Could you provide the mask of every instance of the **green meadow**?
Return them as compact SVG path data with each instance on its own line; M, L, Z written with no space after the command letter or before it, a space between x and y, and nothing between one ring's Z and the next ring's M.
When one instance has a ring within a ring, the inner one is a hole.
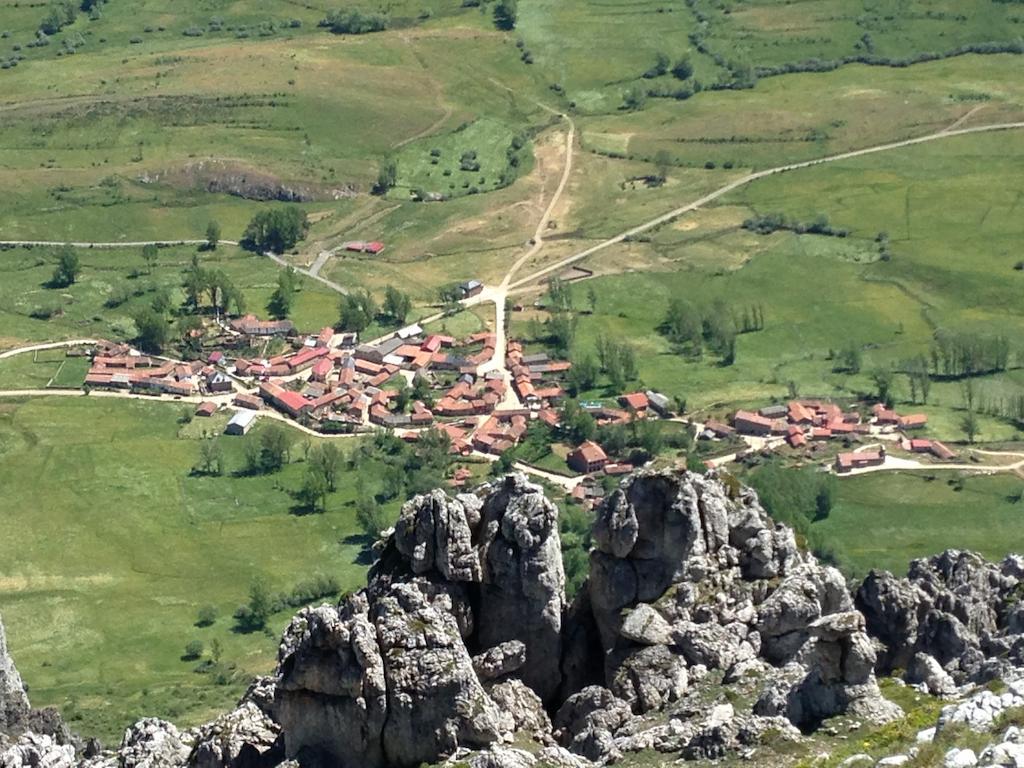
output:
M157 263L151 272L141 257L141 248L77 249L83 271L74 285L58 289L47 286L57 260L55 249L39 247L10 249L0 252L0 348L11 347L27 342L101 337L119 339L134 338L135 330L132 316L138 309L150 306L157 291L166 290L175 306L184 301L183 276L197 250L193 247L174 246L160 249ZM223 245L215 251L197 253L203 268L222 270L243 293L248 310L266 317L266 306L276 286L280 267L267 258ZM301 331L314 331L337 321L339 296L328 287L299 275L300 288L290 317ZM32 316L40 310L54 313L46 319ZM0 361L0 377L6 361Z
M286 591L316 574L335 577L344 590L362 585L365 568L354 508L355 478L345 472L323 515L291 514L303 469L299 439L292 450L292 463L276 474L250 477L236 474L243 466L244 443L259 439L260 427L244 438L221 437L227 471L223 477L192 476L202 432L222 430L223 419L180 424L180 405L122 400L56 397L30 400L0 399L0 484L4 489L2 512L6 533L0 545L0 607L15 656L37 706L58 705L76 730L116 741L126 724L143 715L167 716L182 725L198 722L229 705L254 676L272 669L278 636L293 609L272 616L268 632L240 633L234 629L233 610L246 601L253 578L262 577L273 591ZM196 670L197 660L182 660L186 642L203 641L208 660L215 640L221 647L221 662L231 670L223 679ZM213 605L218 615L212 627L196 627L198 609Z
M972 550L997 561L1009 553L1024 551L1024 510L1021 499L1024 482L1018 475L971 476L958 483L955 472L882 473L842 479L839 483L837 502L827 519L813 524L811 529L836 555L842 568L852 575L863 576L872 568L885 569L899 575L905 574L911 559L930 556L949 548Z
M574 286L575 304L582 309L591 288L597 296L596 312L580 314L572 353L577 356L592 352L598 334L631 343L637 351L641 383L687 399L691 408L733 408L785 397L793 389L806 396L858 396L875 391L869 372L927 352L937 329L1017 336L1022 326L1017 246L1024 231L1015 210L1024 163L1024 136L1008 133L962 137L769 177L740 189L714 207L689 215L636 242L613 248L585 262L603 272L644 265L642 270L596 277ZM673 298L681 298L706 310L718 300L737 315L755 305L764 309L765 329L738 335L736 361L726 366L712 353L696 361L681 354L658 329ZM809 222L824 214L833 227L849 230L846 238L784 232L761 236L739 226L746 217L781 212L794 221ZM935 413L933 429L943 439L963 438L955 410L963 407L961 387L956 381L934 385L928 409ZM993 399L1020 394L1020 350L1015 347L1010 371L976 380L979 389ZM834 353L852 344L863 350L860 373L835 372ZM983 417L981 439L1008 439L1016 429ZM908 385L899 376L894 390L898 401L910 401ZM888 258L880 258L878 233L887 234Z

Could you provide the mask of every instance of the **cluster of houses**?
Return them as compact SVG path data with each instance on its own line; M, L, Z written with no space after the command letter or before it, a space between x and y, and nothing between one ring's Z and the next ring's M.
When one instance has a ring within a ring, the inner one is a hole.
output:
M211 364L197 361L189 363L170 361L141 354L127 345L100 341L94 350L90 368L85 377L84 386L88 388L124 390L176 396L190 396L201 393L218 393L229 392L234 388L231 377Z
M837 404L815 400L794 400L782 405L767 406L756 411L739 410L732 416L731 425L711 420L705 422L703 436L710 438L728 438L734 435L763 438L780 438L792 448L797 449L810 445L814 448L825 448L820 443L830 440L878 435L904 435L897 444L908 452L929 454L940 460L952 460L956 454L940 441L907 437L906 433L927 427L927 415L919 413L902 415L882 404L874 404L865 418L859 410L845 410ZM841 473L883 464L887 458L885 448L881 446L850 452L841 452L835 457L834 468Z
M726 437L734 434L757 437L782 437L792 448L806 446L809 440L825 440L872 434L875 429L896 428L902 430L920 429L927 425L927 416L923 414L900 415L879 404L873 406L870 418L866 419L856 410L844 411L838 404L813 400L793 400L784 405L770 405L757 411L739 410L733 416L731 426L712 421L705 423L705 430L715 437Z

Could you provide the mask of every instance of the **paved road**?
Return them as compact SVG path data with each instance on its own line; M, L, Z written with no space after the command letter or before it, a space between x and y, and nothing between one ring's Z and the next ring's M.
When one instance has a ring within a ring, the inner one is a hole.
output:
M522 287L534 282L538 279L607 248L620 243L631 237L673 220L754 181L770 176L814 166L912 146L941 139L978 133L1019 129L1024 128L1024 122L1012 122L962 128L951 126L935 133L919 137L846 152L821 158L789 164L748 174L692 202L668 212L575 254L558 261L508 285L510 290Z

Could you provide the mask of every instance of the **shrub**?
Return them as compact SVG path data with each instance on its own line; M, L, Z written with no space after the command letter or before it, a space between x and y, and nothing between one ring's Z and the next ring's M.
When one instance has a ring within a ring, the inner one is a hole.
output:
M194 660L200 658L204 650L204 646L202 642L198 640L192 640L186 644L183 658L187 660Z
M211 605L205 605L199 609L197 615L196 626L203 627L207 627L212 625L215 623L217 616L217 609Z

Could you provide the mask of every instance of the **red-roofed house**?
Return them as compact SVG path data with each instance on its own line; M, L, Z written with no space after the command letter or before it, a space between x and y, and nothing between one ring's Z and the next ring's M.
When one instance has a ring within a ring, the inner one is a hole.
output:
M567 455L567 462L570 467L582 473L588 473L600 470L608 463L608 457L602 448L597 444L591 441L586 441Z
M806 437L802 429L796 425L791 425L787 431L786 439L790 446L794 448L800 447L805 445L807 441Z
M878 466L884 464L886 454L884 447L874 451L865 451L850 453L839 453L836 459L835 466L838 472L847 472L855 469L873 466Z
M638 412L646 410L649 405L649 401L645 393L641 392L636 392L619 396L618 401L624 408L631 409Z
M323 357L315 362L312 368L311 376L314 381L325 382L334 369L334 363L329 357Z
M910 430L924 428L927 424L927 415L918 413L920 414L911 414L903 417L899 417L899 425L901 429Z
M206 417L211 417L217 410L217 404L210 401L205 401L198 406L195 412L195 416Z
M734 417L734 426L737 431L742 434L761 436L766 436L770 434L774 423L769 419L749 411L738 411Z

